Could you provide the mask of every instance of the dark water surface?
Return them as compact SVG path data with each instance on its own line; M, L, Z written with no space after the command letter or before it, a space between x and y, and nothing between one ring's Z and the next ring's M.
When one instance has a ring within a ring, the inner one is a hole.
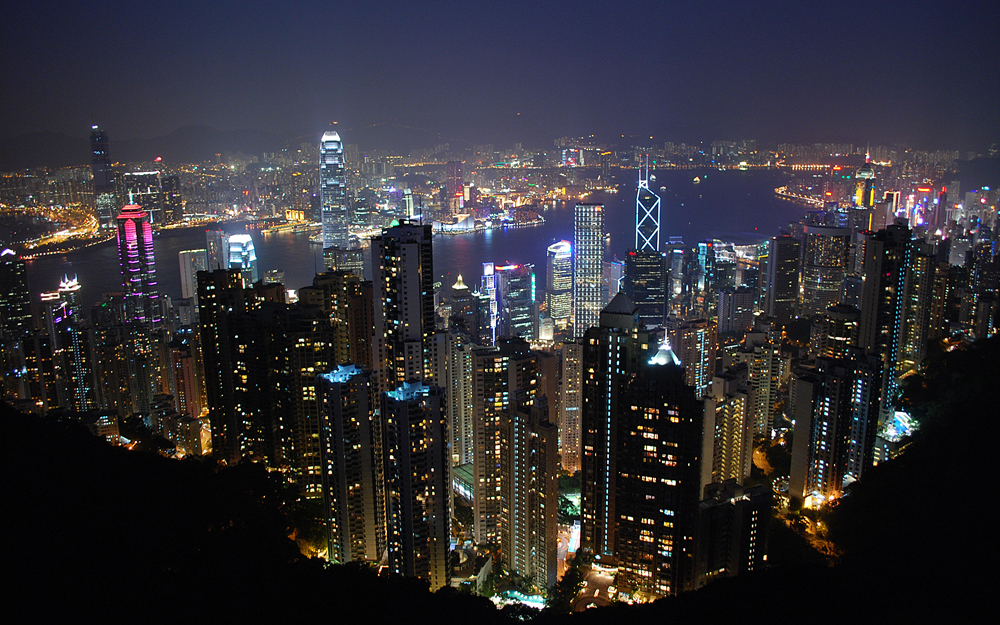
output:
M758 242L777 233L778 228L803 215L804 208L777 198L772 190L787 181L787 175L772 171L741 172L709 170L659 171L649 185L661 198L661 244L670 236L681 236L687 245L710 237L742 243ZM449 287L460 272L470 288L479 285L482 262L492 261L501 264L535 263L539 290L545 287L545 250L554 241L573 239L573 203L561 202L542 210L547 223L538 226L434 238L434 262L436 278ZM78 274L81 283L80 302L86 307L100 300L103 292L121 290L116 245L112 242L70 253L28 261L29 286L35 302L40 291L55 290L63 273ZM296 289L310 284L317 269L322 269L321 246L309 243L307 234L286 233L265 236L251 229L261 274L271 269L283 269L287 287ZM621 185L619 193L598 192L588 197L587 202L602 202L606 205L605 229L610 235L606 258L623 257L626 250L634 245L635 201L635 172L624 172L618 177ZM205 248L204 227L163 231L154 240L159 289L173 298L180 298L179 251ZM246 232L244 224L223 224L228 233ZM699 184L692 182L695 176L702 178Z

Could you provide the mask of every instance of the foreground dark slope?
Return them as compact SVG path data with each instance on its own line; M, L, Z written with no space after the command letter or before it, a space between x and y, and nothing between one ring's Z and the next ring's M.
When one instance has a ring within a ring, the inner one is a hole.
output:
M317 618L337 622L511 622L484 599L449 591L430 594L419 581L378 577L358 567L324 567L302 557L288 536L290 520L277 505L282 496L259 466L244 466L218 471L209 463L171 461L157 456L110 447L73 426L20 415L3 406L4 566L15 577L7 589L15 618L101 615L112 618L264 620ZM540 614L538 621L665 623L690 618L705 622L731 621L735 616L806 616L823 621L847 618L869 620L877 616L952 617L974 613L997 582L991 498L994 452L1000 421L993 394L1000 357L1000 342L991 340L934 361L927 379L912 379L908 394L925 427L903 456L874 469L829 516L831 534L845 554L834 568L818 565L795 536L779 528L772 544L771 570L743 578L717 582L698 592L644 606L615 606L574 616Z

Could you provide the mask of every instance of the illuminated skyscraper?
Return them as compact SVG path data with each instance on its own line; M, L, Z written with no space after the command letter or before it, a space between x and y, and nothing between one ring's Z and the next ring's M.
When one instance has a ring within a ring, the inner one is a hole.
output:
M208 260L206 250L202 249L196 250L185 250L178 253L179 259L181 287L182 298L186 299L190 298L194 300L195 305L197 305L197 271L208 271Z
M629 399L619 404L615 416L619 422L618 443L615 448L617 481L613 519L617 526L616 556L619 568L616 582L620 590L647 599L676 594L692 586L695 529L701 492L699 467L702 448L702 407L690 385L686 383L683 367L665 345L648 363L642 363L621 394Z
M781 324L786 324L796 317L799 294L799 268L801 244L798 239L787 236L770 238L768 249L764 312L767 317L773 318Z
M222 229L215 230L206 230L206 244L207 266L207 271L215 271L229 268L229 260L228 237Z
M383 482L384 462L380 427L376 419L374 387L370 372L348 364L316 377L316 384L321 403L320 439L324 521L327 534L328 561L342 563L358 560L372 562L380 561L385 550L386 530Z
M714 321L702 319L697 320L675 321L668 322L668 335L670 344L674 352L684 364L687 383L694 387L699 397L706 393L715 375L717 340L717 327Z
M857 207L874 208L874 193L875 173L872 166L866 156L866 162L857 171L855 175L856 184L855 188L854 203Z
M639 178L636 199L636 214L635 251L659 251L660 217L660 198L648 188L648 161L647 163L646 178L643 177L643 172L639 168Z
M249 234L234 234L229 237L228 245L229 267L234 270L238 270L246 286L256 283L259 279L259 275L257 259L252 238Z
M114 226L114 212L116 207L114 171L112 167L108 150L109 144L107 133L94 125L91 131L92 171L95 205L100 226L107 228Z
M342 144L339 134L333 131L323 133L320 146L320 181L323 248L332 247L349 248L348 215L348 208Z
M547 249L546 284L546 307L548 316L552 319L557 336L561 338L566 335L569 329L572 315L573 293L573 259L572 244L568 241L560 241L551 245Z
M562 468L573 474L581 469L581 417L583 366L583 345L578 342L568 342L563 344L561 353L562 359L562 380L559 406L560 414L558 420Z
M603 257L604 245L604 204L577 203L575 207L574 226L574 288L573 304L574 308L574 336L582 336L587 329L598 325L602 304Z
M839 302L844 279L847 273L851 240L851 230L847 228L836 228L806 224L804 228L805 252L802 269L803 297L801 315L805 317L822 312Z
M838 497L847 485L860 478L873 463L874 442L878 426L882 367L879 354L864 354L862 350L852 350L846 359L817 359L815 370L807 370L793 377L789 393L789 414L795 425L789 488L789 496L799 501L815 492L824 498Z
M638 319L638 310L624 293L620 293L600 313L600 326L588 329L582 340L582 358L581 444L582 452L581 470L582 524L581 545L601 556L614 556L616 552L616 530L619 524L619 516L615 509L621 444L619 436L619 421L625 407L632 405L632 398L625 395L628 383L637 374L640 364L648 360L651 349L649 338Z
M375 311L375 337L380 355L376 367L382 374L383 389L394 389L404 382L423 379L426 363L424 344L429 335L435 331L434 282L431 226L404 223L383 230L382 234L372 240L373 276Z
M0 341L12 340L18 340L27 336L31 328L31 319L30 296L28 288L25 263L13 250L5 249L0 252Z
M160 305L156 274L152 229L149 213L136 205L124 206L117 218L117 241L119 256L119 262L125 299L125 322L158 325L161 320Z
M449 503L451 490L450 465L446 418L443 408L444 389L415 382L402 384L394 391L383 393L381 409L387 528L387 564L391 572L419 578L429 583L432 592L450 584L450 528Z
M666 289L667 278L666 253L646 248L642 250L630 250L625 259L625 267L624 288L626 293L639 309L640 321L648 327L662 326L666 315L667 294Z

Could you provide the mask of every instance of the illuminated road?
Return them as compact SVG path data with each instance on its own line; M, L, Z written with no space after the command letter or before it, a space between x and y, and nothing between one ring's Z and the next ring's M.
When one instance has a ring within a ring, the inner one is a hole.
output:
M592 568L585 579L585 584L580 595L573 604L573 612L578 612L583 611L591 607L600 607L610 605L610 599L608 589L613 583L613 576L610 572L598 570L597 568Z

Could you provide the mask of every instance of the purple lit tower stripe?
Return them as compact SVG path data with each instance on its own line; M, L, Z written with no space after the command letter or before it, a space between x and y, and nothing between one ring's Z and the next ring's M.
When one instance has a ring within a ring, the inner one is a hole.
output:
M118 243L123 289L126 301L126 320L133 322L158 324L161 320L158 311L158 299L152 229L148 212L144 211L137 205L130 205L123 208L117 219L118 223ZM142 238L138 237L141 228Z

